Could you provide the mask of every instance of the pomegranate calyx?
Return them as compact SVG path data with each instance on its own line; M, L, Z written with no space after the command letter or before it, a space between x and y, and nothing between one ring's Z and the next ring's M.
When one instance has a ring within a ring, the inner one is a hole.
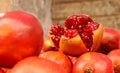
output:
M92 68L91 67L87 67L85 71L85 73L93 73Z

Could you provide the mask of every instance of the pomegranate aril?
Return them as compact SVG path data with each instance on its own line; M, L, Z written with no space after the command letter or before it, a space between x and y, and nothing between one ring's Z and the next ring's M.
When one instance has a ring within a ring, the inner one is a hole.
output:
M68 21L66 22L65 23L66 28L67 26L67 29L76 29L77 28L77 24L75 19L70 19L65 21ZM71 21L72 21L72 22L71 23ZM66 24L67 24L67 25L66 26Z
M65 22L65 27L68 29L73 29L74 26L74 29L80 28L79 27L80 24L82 27L86 25L87 24L89 23L87 22L92 22L93 20L88 16L84 14L79 14L81 15L73 15L67 18Z
M99 27L99 24L96 22L91 22L87 24L90 25L93 32L95 30Z
M54 45L58 48L59 48L59 42L62 34L63 36L64 32L64 29L61 25L57 24L52 24L54 25L51 25L49 33L50 33L52 41L53 41Z
M83 30L82 29L78 29L78 31L79 35L83 33Z
M51 24L50 32L48 32L52 35L62 35L64 32L64 28L58 24L53 24L52 26Z
M83 33L81 36L82 39L87 48L90 49L93 43L93 40L92 35L87 34L89 33Z
M93 32L91 31L93 31L91 27L93 26L89 25L85 25L87 26L83 28L83 31L86 33L88 33L88 35L93 35Z
M70 30L66 30L66 33L65 31L64 36L66 36L68 38L72 38L78 35L79 35L77 30L73 29L68 29Z

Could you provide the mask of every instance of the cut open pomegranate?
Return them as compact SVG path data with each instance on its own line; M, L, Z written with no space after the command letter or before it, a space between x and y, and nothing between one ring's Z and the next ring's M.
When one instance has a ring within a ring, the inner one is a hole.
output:
M80 15L75 15L69 16L66 20L64 24L64 27L61 26L57 24L53 24L50 29L50 32L51 38L56 46L62 51L68 54L78 55L84 52L90 51L94 51L94 49L96 49L100 42L99 41L101 40L103 31L103 26L102 26L96 22L92 20L92 18L85 14L78 14ZM77 53L75 51L76 49ZM76 39L74 38L77 37ZM76 40L78 41L73 41ZM74 50L74 54L73 52ZM70 40L72 41L69 41Z
M93 34L94 36L93 31L97 29L98 29L99 25L99 24L93 21L89 16L84 14L79 14L81 15L75 15L71 16L66 19L65 24L66 30L69 30L74 29L78 30L79 35L83 41L85 45L88 49L90 49L93 43ZM74 35L74 33L70 33L73 35Z

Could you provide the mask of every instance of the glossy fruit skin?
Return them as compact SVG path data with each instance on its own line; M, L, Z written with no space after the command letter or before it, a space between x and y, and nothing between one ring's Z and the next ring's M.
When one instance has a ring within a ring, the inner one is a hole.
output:
M107 54L110 59L111 59L114 66L115 73L120 73L120 49L116 49L111 51Z
M11 68L5 68L1 67L1 70L5 73Z
M39 57L29 57L27 58L26 58L18 62L12 69L7 72L8 73L67 73L63 70L64 69L59 66L61 65L58 65L58 64L46 59Z
M99 47L98 51L103 53L106 54L115 49L118 49L120 46L120 34L118 30L114 28L109 27L105 27L103 33L103 37L101 41L101 43Z
M46 51L48 52L44 52L38 56L49 60L50 60L58 64L63 68L64 68L64 69L67 73L71 73L72 69L72 63L68 56L61 52L57 51Z
M93 52L89 52L85 53L78 57L78 58L73 67L73 69L72 73L114 73L112 62L107 56L101 53Z
M86 48L86 47L82 40L79 36L77 36L73 38L69 39L63 36L61 36L60 42L60 46L59 51L63 52L69 55L76 56L78 56L86 52L92 51L96 51L100 44L100 40L102 39L103 31L103 25L100 25L98 29L93 32L94 33L93 38L93 44L91 48L90 49Z
M0 73L5 73L1 68L0 69Z
M43 49L44 52L49 51L57 51L59 49L57 49L49 36L48 36L44 38Z
M1 44L0 49L0 66L3 67L11 68L15 63L24 58L30 56L35 56L39 55L40 52L43 44L43 30L41 25L37 19L37 18L32 15L29 13L22 11L21 11L17 10L19 11L14 11L3 13L3 14L0 18L0 46Z

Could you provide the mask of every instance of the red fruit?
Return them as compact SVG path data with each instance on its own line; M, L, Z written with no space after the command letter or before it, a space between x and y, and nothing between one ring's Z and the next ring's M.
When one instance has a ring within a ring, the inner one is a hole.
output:
M111 50L118 49L120 45L120 35L118 31L116 30L118 29L107 27L104 28L103 37L98 51L103 53L106 54L110 52Z
M2 68L4 67L1 68L4 73L5 73L10 69L8 68Z
M101 53L93 52L88 52L86 53L85 53L80 56L79 56L77 60L73 66L73 70L72 73L114 73L112 62L107 56Z
M40 57L50 60L58 64L63 68L64 68L64 69L67 73L71 73L72 68L72 64L71 60L66 56L68 55L65 55L65 54L58 51L49 51L45 52L44 51L41 55L40 53Z
M92 38L93 32L92 31L96 30L99 26L99 24L94 22L93 21L89 16L82 14L80 15L74 15L67 18L65 22L65 26L67 30L72 29L77 29L79 34L79 35L83 41L85 45L88 49L90 49L93 43L93 36ZM73 32L72 36L74 34ZM72 38L74 37L69 37Z
M115 73L120 73L120 49L117 49L113 50L108 53L108 57L111 59L114 66L114 69Z
M59 67L61 66L59 65L58 64L51 61L43 58L33 57L29 57L27 58L22 60L17 63L13 68L6 72L9 73L66 73L63 68Z
M5 73L1 68L0 69L0 73Z
M96 50L98 47L100 43L100 41L102 37L103 30L103 26L102 25L95 22L87 15L83 14L79 14L81 15L73 15L67 18L65 22L65 31L63 35L61 37L59 43L59 50L67 54L75 56L78 56L83 53L90 51L96 51Z
M54 50L54 51L58 50L55 46L50 37L48 36L46 37L45 37L43 45L43 50L44 52Z
M39 55L40 52L43 44L43 31L41 25L37 19L38 18L36 18L32 15L28 13L21 11L10 11L12 12L8 12L4 13L4 15L0 17L0 66L3 67L11 68L14 65L19 61L24 58L30 56L35 56Z

